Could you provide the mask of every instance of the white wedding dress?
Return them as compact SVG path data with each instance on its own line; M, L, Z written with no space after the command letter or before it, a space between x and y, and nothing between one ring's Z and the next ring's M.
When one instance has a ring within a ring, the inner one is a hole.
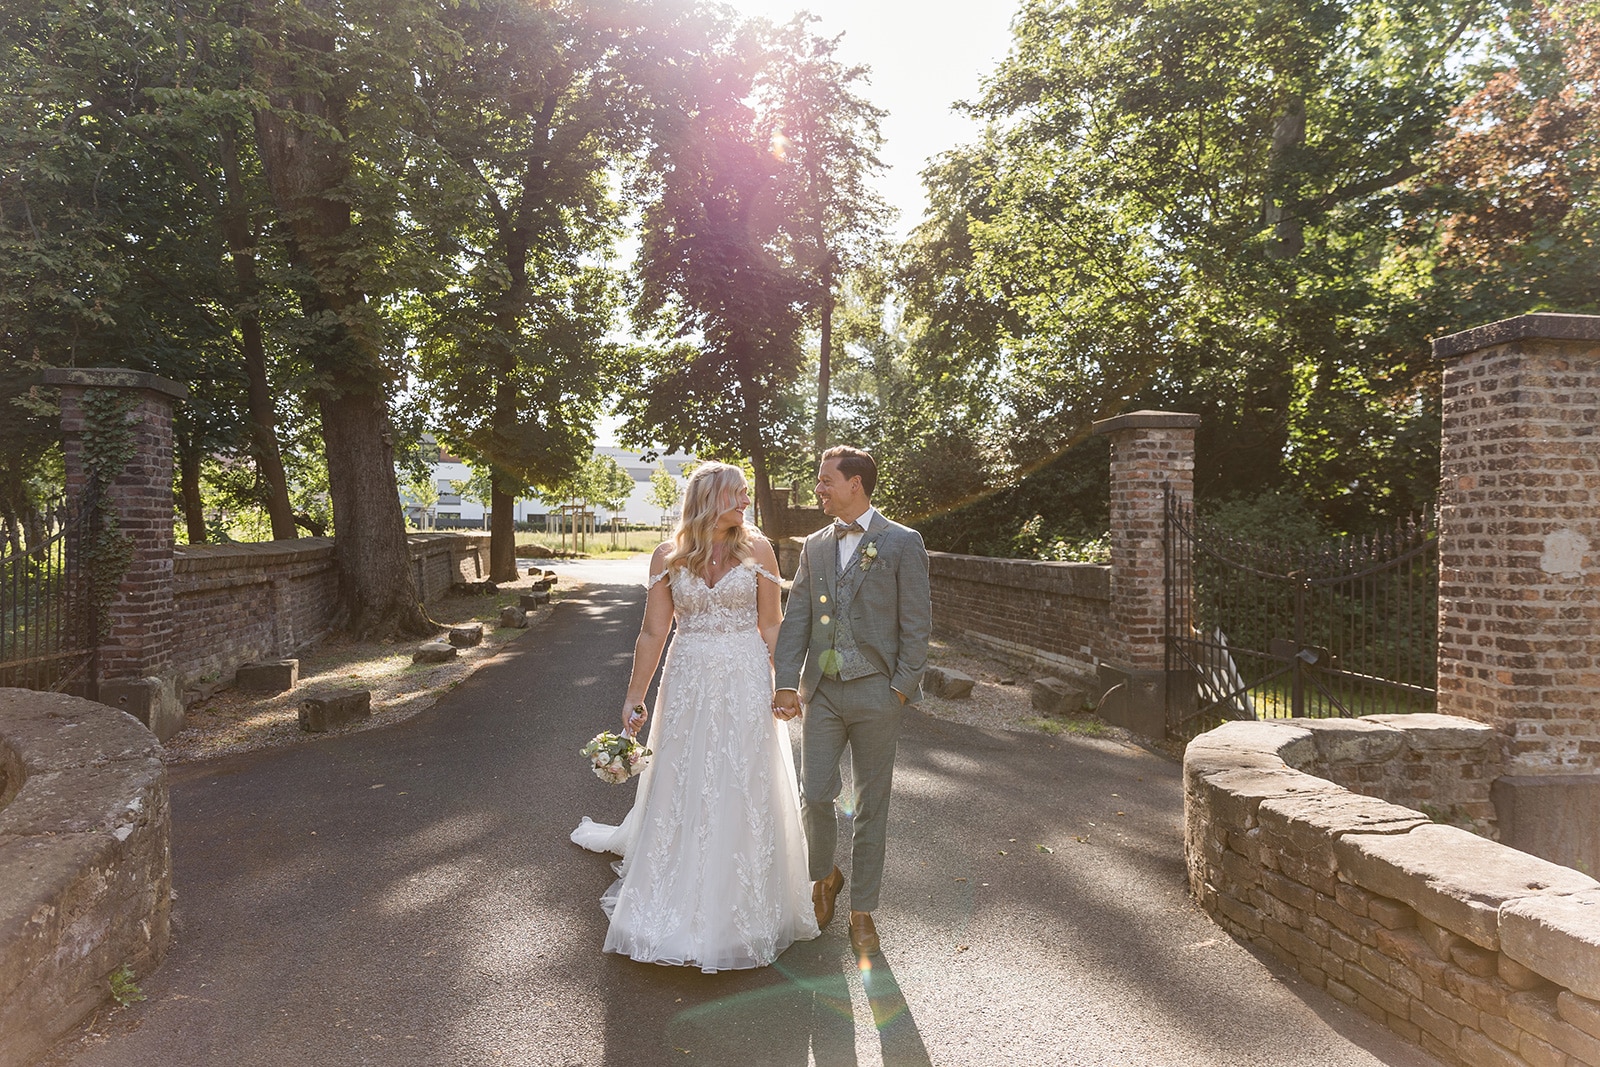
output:
M768 651L757 627L756 583L777 578L750 562L727 573L712 587L683 567L668 572L677 628L667 656L646 744L655 754L639 778L636 802L619 827L583 820L570 839L589 850L622 855L615 868L620 877L600 899L611 921L603 949L641 961L697 966L706 972L766 966L795 941L817 937L793 759L787 728L771 712L772 679Z

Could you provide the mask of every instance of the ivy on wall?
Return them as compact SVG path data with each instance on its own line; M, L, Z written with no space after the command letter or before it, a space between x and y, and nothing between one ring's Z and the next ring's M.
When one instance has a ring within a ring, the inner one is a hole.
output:
M133 459L136 449L132 415L138 403L136 394L124 390L91 388L85 391L82 401L85 420L82 436L83 462L88 475L84 500L92 512L84 541L83 556L97 639L104 639L110 632L109 608L133 559L133 537L121 529L115 511L105 505L105 492Z

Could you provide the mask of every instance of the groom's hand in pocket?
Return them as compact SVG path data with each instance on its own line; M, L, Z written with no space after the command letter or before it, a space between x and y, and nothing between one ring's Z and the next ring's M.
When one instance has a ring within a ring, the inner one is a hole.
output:
M795 690L786 689L776 691L773 696L772 705L773 714L780 720L787 721L799 716L802 710L798 694Z

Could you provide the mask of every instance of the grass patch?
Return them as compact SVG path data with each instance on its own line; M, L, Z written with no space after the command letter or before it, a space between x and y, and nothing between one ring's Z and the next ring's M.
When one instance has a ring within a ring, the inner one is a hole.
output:
M627 558L652 551L666 538L660 531L650 528L620 531L614 536L604 529L585 539L581 554L587 558L606 559ZM558 533L518 532L515 542L519 549L536 545L554 552L579 553L576 540L569 533L564 540Z
M1054 736L1066 733L1092 737L1106 735L1107 729L1106 724L1094 719L1075 719L1029 718L1021 721L1021 725L1029 727Z

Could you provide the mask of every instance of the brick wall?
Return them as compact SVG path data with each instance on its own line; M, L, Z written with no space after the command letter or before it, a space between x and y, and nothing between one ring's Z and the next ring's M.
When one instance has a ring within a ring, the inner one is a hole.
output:
M1185 754L1185 853L1193 892L1214 919L1235 936L1276 955L1311 983L1452 1064L1563 1067L1600 1064L1600 883L1585 875L1514 850L1384 799L1359 795L1308 769L1365 785L1375 764L1441 765L1422 775L1389 776L1381 790L1434 796L1452 767L1475 766L1482 773L1456 797L1458 816L1482 805L1497 761L1474 756L1498 751L1491 728L1458 717L1386 716L1383 722L1332 720L1230 723L1191 742Z
M175 671L185 684L229 678L240 664L290 655L314 643L328 631L337 602L338 582L332 538L307 539L249 544L178 546L175 557L174 581L177 628L173 659Z
M942 638L958 643L973 641L1007 657L1061 676L1093 680L1098 662L1106 653L1105 643L1111 622L1109 565L1002 559L936 552L930 554L930 578L935 632Z
M89 422L84 402L91 392L116 395L130 406L125 422L132 435L133 455L104 489L103 505L114 517L118 529L129 537L133 553L110 609L110 634L99 644L98 667L101 680L115 681L165 675L168 671L173 624L171 591L173 534L172 505L172 420L174 400L187 394L183 387L154 375L130 371L95 369L54 369L45 373L45 383L60 387L61 427L67 493L76 498L89 480L83 438Z
M1600 403L1600 316L1528 315L1438 340L1434 353L1444 361L1441 472L1439 710L1493 724L1507 743L1508 774L1565 774L1600 771L1600 434L1594 414Z
M173 591L176 625L170 660L181 689L197 682L230 679L240 664L290 655L314 643L329 631L337 605L338 582L333 538L304 539L248 544L177 546L173 557ZM489 534L429 533L408 536L409 557L426 604L447 594L453 584L485 580L487 575Z

